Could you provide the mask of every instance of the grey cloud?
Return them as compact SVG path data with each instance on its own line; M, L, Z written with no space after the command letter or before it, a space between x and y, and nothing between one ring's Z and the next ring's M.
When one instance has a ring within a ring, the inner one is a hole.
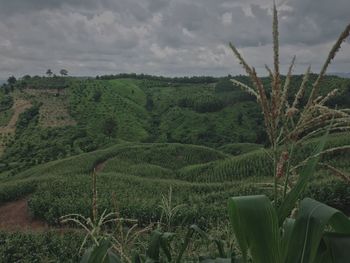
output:
M217 75L243 73L237 64L227 46L230 41L236 44L251 63L260 69L271 60L271 19L270 0L238 0L234 1L222 0L143 0L49 0L0 0L0 78L6 77L10 74L21 75L28 74L43 74L48 67L58 69L65 66L72 74L85 75L107 74L121 72L143 72L153 74L176 75L202 74ZM282 67L286 68L291 57L295 54L299 57L298 61L302 66L309 63L319 65L334 40L346 24L350 22L350 2L346 0L329 1L325 0L314 1L310 0L290 0L280 7L280 32L282 48ZM333 71L350 71L350 44L345 44L340 57L333 65ZM304 66L299 70L304 72Z

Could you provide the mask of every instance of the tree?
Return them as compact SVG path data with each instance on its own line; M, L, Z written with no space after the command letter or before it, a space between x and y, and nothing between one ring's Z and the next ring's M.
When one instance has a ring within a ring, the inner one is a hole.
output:
M115 136L117 131L117 123L116 119L112 116L109 116L104 120L102 130L103 128L103 133L109 137L110 138Z
M67 76L68 75L68 71L65 69L61 69L60 72L61 76Z
M16 82L17 81L15 77L14 76L10 76L7 81L10 86L13 86Z
M54 74L53 73L51 69L48 69L46 72L46 76L47 74L49 78L50 77Z
M95 102L99 102L102 95L102 94L101 90L95 90L93 96L94 103Z

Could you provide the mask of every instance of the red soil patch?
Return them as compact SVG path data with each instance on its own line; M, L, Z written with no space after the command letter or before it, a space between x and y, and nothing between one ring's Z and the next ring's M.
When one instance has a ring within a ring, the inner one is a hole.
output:
M27 197L16 201L12 201L4 204L0 206L0 230L15 231L35 231L56 230L62 233L69 231L77 231L76 229L72 229L64 227L56 228L52 228L47 225L44 221L33 219L30 215L28 204L29 197ZM97 164L95 168L95 172L100 172L104 169L106 162L102 162Z
M28 197L20 200L10 202L0 206L0 229L7 230L19 230L23 231L28 230L34 231L45 230L49 229L46 223L38 220L33 220L30 215L28 205Z

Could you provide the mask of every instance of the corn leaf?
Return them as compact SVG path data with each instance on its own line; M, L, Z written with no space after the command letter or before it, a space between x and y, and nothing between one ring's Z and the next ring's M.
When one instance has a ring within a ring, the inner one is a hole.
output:
M337 210L324 204L309 198L305 198L301 203L299 212L294 225L290 240L286 257L286 263L319 263L315 261L326 226L330 225L337 233L350 234L350 221L344 214Z
M323 237L323 239L325 243L326 249L327 247L326 252L324 256L325 259L330 259L332 263L340 263L347 262L350 258L350 235L348 234L332 233L326 233Z
M270 201L266 196L259 195L257 196L251 196L233 197L229 199L228 209L230 221L243 256L243 262L248 262L248 251L254 263L280 263L281 261L279 235L278 219L275 211Z

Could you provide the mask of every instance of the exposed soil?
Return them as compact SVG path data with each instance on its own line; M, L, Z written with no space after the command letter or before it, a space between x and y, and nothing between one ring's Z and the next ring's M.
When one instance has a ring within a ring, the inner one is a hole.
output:
M24 231L28 230L33 231L41 231L49 229L45 222L38 220L33 220L30 215L28 205L28 197L26 198L15 201L13 201L3 204L5 205L0 206L0 229L5 230L19 230Z
M105 167L106 163L106 161L105 161L98 163L95 167L95 171L96 173L101 172L102 172Z
M55 229L50 227L43 221L32 218L29 211L28 204L29 197L27 197L22 199L14 201L11 201L0 206L0 230L13 231L43 231L51 229ZM100 172L105 168L106 161L104 161L96 165L95 170L96 172ZM69 231L72 229L63 227L64 228L55 228L56 231L62 232Z

